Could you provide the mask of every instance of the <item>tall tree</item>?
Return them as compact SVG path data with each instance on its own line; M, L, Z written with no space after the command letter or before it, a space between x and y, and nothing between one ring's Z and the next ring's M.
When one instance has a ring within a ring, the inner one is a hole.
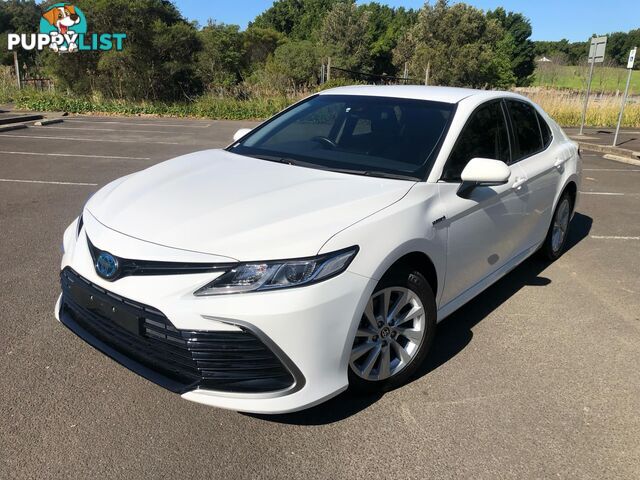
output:
M210 21L199 33L202 49L198 54L198 72L205 86L210 88L216 86L229 86L235 84L239 80L244 52L243 37L238 25L229 25Z
M544 56L555 59L560 59L562 63L573 65L577 65L586 62L588 51L588 42L570 42L566 39L562 39L558 41L538 41L534 42L534 51L536 56Z
M424 78L425 70L430 65L430 77L433 83L441 85L480 87L507 87L516 81L511 69L509 56L514 48L512 39L505 32L498 21L486 17L482 11L464 3L449 5L447 0L438 0L434 5L427 4L420 10L417 23L402 39L394 51L394 62L400 68L406 61L411 75L416 78Z
M243 63L245 70L250 71L263 67L269 56L273 54L278 47L286 41L285 35L271 28L265 28L250 26L243 34L243 40L244 56Z
M77 0L73 3L86 14L89 31L100 32L127 32L122 51L98 52L86 52L62 55L45 52L47 69L57 80L57 85L72 92L83 94L97 93L110 97L138 99L187 99L201 90L195 70L196 54L201 49L195 26L185 20L172 2L164 0Z
M511 36L514 44L511 60L511 69L516 79L517 85L521 86L530 84L531 76L535 69L535 50L533 42L530 39L532 32L530 21L520 13L506 12L504 8L500 7L495 10L487 12L487 18L496 20L500 23L507 34Z
M367 31L366 41L369 46L373 73L392 75L396 74L396 69L393 63L393 50L404 33L414 25L417 19L417 11L410 9L408 10L402 7L394 8L374 2L358 6L359 10L368 14Z
M295 39L311 39L314 33L320 26L326 13L328 12L338 3L350 2L350 0L276 0L271 7L256 17L250 26L273 29Z
M269 58L266 67L266 80L273 86L278 86L281 88L307 86L317 84L318 66L320 62L317 49L314 43L308 40L294 40L283 44L276 49L273 56Z
M370 52L370 46L367 40L367 31L370 14L365 10L359 10L353 0L345 3L338 3L326 14L319 32L319 38L324 54L332 57L335 66L346 69L360 71L369 71L372 63Z
M8 0L0 2L0 64L5 65L13 65L13 52L7 50L7 33L36 33L39 25L39 20L41 12L39 7L34 0ZM19 60L21 65L27 65L30 69L36 64L36 51L19 51Z

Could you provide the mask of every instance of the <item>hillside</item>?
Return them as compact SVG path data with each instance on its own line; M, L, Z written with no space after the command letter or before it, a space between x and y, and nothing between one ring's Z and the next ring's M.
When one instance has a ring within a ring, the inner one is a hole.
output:
M534 74L534 80L533 85L560 89L568 89L581 91L586 89L588 74L589 70L587 65L581 66L570 66L551 64L548 63L544 64L539 63ZM592 85L592 91L596 92L613 93L624 91L627 75L627 69L616 67L604 67L596 63L594 70ZM636 70L632 74L630 89L630 95L640 95L640 72Z

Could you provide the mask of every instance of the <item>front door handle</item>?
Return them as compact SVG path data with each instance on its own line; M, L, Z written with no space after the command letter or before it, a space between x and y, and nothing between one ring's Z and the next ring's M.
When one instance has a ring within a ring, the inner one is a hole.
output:
M526 183L527 179L526 177L517 177L514 182L512 186L513 189L516 190L520 189L522 186L523 185Z
M554 164L554 167L558 169L562 169L564 165L568 160L568 158L565 159L557 158Z

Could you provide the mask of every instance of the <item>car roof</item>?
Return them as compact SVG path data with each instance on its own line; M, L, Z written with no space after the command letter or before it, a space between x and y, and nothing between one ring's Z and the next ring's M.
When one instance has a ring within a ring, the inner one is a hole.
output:
M387 97L435 101L447 103L457 103L466 98L475 96L477 100L485 100L507 96L521 97L510 92L483 90L465 88L411 85L385 85L381 86L371 85L356 85L334 88L322 91L319 95L357 95Z

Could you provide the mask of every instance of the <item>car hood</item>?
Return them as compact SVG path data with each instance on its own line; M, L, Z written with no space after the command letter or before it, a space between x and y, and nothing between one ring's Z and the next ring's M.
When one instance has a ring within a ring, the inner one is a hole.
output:
M156 165L108 184L93 196L85 208L103 225L126 235L165 246L229 257L242 261L292 258L315 255L330 237L353 224L401 199L416 182L378 178L333 172L272 162L239 155L222 150L208 150L182 156Z

